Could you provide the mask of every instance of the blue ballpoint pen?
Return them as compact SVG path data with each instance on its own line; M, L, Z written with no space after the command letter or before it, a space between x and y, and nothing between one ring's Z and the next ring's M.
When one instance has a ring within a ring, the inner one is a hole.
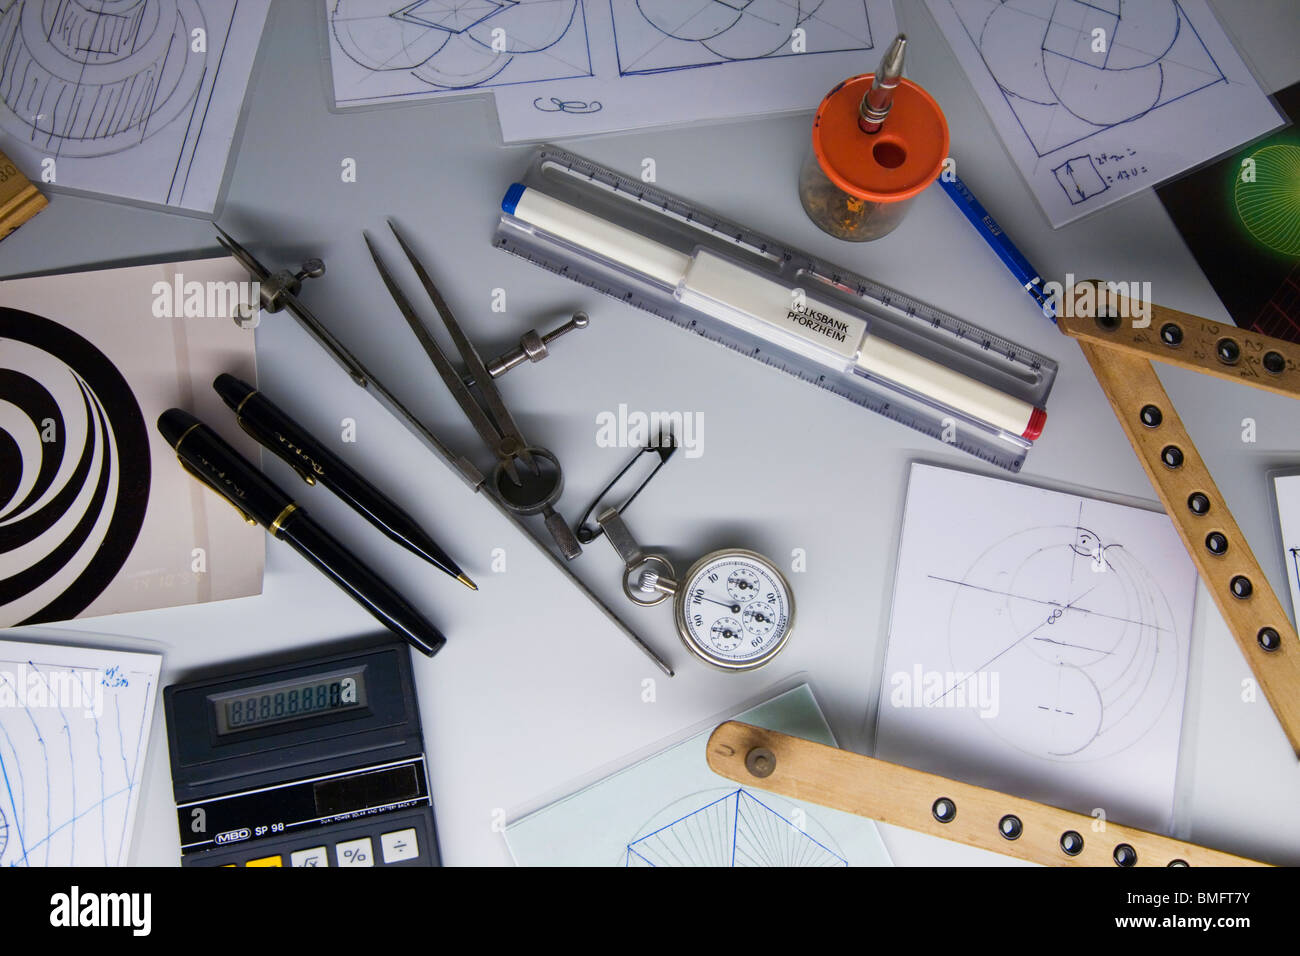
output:
M952 173L945 171L939 178L940 185L994 251L1025 290L1039 306L1044 315L1056 320L1056 306L1053 297L1045 292L1040 274L1019 251L1002 229L963 182Z

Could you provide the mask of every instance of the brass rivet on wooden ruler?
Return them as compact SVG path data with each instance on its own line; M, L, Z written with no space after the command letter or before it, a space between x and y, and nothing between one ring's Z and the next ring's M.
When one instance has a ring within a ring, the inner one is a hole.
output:
M1205 543L1206 548L1212 555L1221 556L1228 551L1229 546L1227 537L1221 532L1215 531L1206 536Z
M1013 841L1019 838L1023 832L1023 825L1019 817L1013 814L1006 814L1000 820L998 826L999 832L1005 840Z
M1195 492L1189 496L1187 503L1188 508L1191 513L1197 516L1203 516L1209 513L1211 506L1208 496L1201 492Z
M1244 575L1235 575L1230 582L1230 588L1233 595L1239 599L1245 599L1250 597L1253 591L1253 586L1249 578Z
M1241 350L1239 345L1233 338L1225 337L1216 342L1216 354L1220 361L1227 365L1234 365L1239 361L1241 354Z
M1135 866L1138 858L1136 850L1129 844L1122 843L1116 846L1113 855L1113 859L1118 866L1125 868Z
M1140 418L1143 424L1151 429L1157 427L1163 422L1163 414L1157 406L1149 404L1143 407L1140 412Z
M1163 324L1160 330L1160 337L1162 342L1169 347L1177 347L1181 345L1184 337L1182 328L1173 322Z
M1275 629L1267 626L1260 629L1257 635L1257 643L1266 651L1275 651L1281 646L1281 638L1279 632Z
M1185 860L1179 859L1175 859L1170 861L1167 865L1170 868L1186 868L1190 866Z
M1177 469L1183 464L1184 458L1182 450L1175 445L1170 445L1161 450L1161 459L1165 466L1171 469Z
M1286 359L1281 353L1274 351L1267 351L1262 359L1262 365L1267 372L1274 375L1280 375L1286 370Z

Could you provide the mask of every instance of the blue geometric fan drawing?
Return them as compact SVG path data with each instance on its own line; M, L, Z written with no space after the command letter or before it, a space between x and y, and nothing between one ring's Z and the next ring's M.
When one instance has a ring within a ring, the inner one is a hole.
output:
M745 789L736 789L683 815L628 844L625 853L625 866L794 867L848 866L848 861Z

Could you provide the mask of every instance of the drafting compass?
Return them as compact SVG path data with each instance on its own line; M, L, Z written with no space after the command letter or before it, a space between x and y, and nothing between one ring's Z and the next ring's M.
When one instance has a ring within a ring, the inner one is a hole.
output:
M326 266L318 259L310 259L298 270L272 272L238 242L218 227L218 241L259 283L261 308L273 313L285 310L349 375L354 383L367 391L450 468L460 475L472 491L482 494L508 521L509 520L607 619L663 672L673 677L673 669L629 627L525 523L518 508L507 503L479 468L449 445L409 409L341 343L297 296L305 280L323 275ZM542 336L532 330L521 338L519 347L485 364L488 378L496 378L525 361L537 362L547 356L549 343L565 331L585 325L585 316L576 316L567 325Z
M497 461L491 484L504 504L518 515L544 514L546 526L561 553L570 561L581 553L580 543L553 506L563 492L563 474L557 457L547 449L527 443L494 383L492 374L464 332L421 261L390 220L390 228L466 364L469 377L461 377L395 281L370 236L364 238L385 286L443 381ZM578 312L556 335L587 325L587 315Z
M640 606L653 606L673 597L673 616L680 637L688 650L708 664L730 672L756 669L771 660L785 645L793 627L795 612L792 589L780 570L764 556L744 549L726 549L708 553L693 563L680 581L672 565L664 555L644 552L632 535L618 510L606 509L597 519L606 536L624 562L623 588L628 599Z

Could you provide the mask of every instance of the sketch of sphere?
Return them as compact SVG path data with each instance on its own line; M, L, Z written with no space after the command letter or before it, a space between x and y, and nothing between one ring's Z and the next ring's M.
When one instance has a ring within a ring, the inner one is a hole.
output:
M205 24L196 0L13 0L0 16L0 125L10 134L61 156L82 157L105 155L134 146L163 129L191 106L203 85L207 64L206 55L191 53L192 32Z
M1065 525L1033 528L1008 536L989 548L973 563L956 589L949 617L949 651L954 673L984 672L983 686L989 689L996 674L996 715L979 720L989 731L1023 752L1061 761L1093 760L1116 754L1136 742L1158 722L1183 680L1174 615L1166 598L1148 571L1121 545L1102 541L1089 529Z

